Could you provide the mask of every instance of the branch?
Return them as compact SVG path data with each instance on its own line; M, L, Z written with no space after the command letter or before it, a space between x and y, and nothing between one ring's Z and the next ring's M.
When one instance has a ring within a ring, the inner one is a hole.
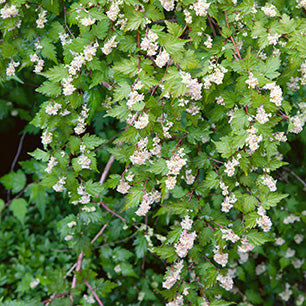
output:
M102 228L92 240L91 243L92 244L98 239L100 235L102 235L103 232L107 226L107 224L105 224Z
M297 179L303 184L304 188L306 188L306 184L304 180L291 170L289 168L285 167L283 168L287 171Z
M100 299L99 298L96 293L91 286L87 281L85 278L84 281L87 286L94 296L96 300L100 306L104 306Z
M101 176L99 183L102 185L104 182L109 171L111 166L115 159L113 155L109 158L109 159Z
M127 220L115 212L113 211L109 208L108 207L108 206L101 201L100 203L104 208L115 216L119 218L120 220L121 218L121 221L125 223L126 221Z
M48 299L41 302L42 303L44 304L49 303L55 299L58 298L63 297L69 294L71 292L67 292L62 294L56 295Z
M82 263L83 257L84 257L84 253L82 250L78 257L76 265L76 272L80 271ZM76 286L76 280L77 282L76 273L73 277L72 286L71 284L71 289L74 289Z

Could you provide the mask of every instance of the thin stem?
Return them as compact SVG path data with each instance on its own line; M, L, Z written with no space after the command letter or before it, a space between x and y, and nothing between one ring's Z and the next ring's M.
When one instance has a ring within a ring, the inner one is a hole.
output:
M80 271L82 263L83 257L84 257L84 253L82 250L78 257L76 265L76 272ZM73 277L72 286L71 284L71 289L74 289L76 286L77 279L76 274Z
M87 286L93 295L100 306L104 306L100 299L99 298L96 293L91 286L87 281L85 278L84 281Z
M104 206L104 208L115 216L119 218L120 220L121 218L121 221L125 223L126 221L127 220L115 212L111 210L108 206L101 201L100 203L103 208Z
M109 159L101 176L99 183L102 185L104 182L111 167L111 166L113 163L115 159L116 158L112 155Z
M107 224L105 224L102 228L96 235L92 240L91 243L92 244L98 239L100 235L102 235L103 232L107 226Z
M283 168L287 171L302 183L305 188L306 188L306 184L304 180L295 173L288 168L286 167Z
M56 295L48 299L41 302L42 303L44 304L49 303L55 299L58 298L63 297L67 295L69 295L70 292L67 292L62 294Z

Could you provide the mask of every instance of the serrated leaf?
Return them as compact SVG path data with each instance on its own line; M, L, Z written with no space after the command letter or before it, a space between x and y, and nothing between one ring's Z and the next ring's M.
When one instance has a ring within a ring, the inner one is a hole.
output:
M276 192L271 193L273 192L266 194L261 194L259 198L260 198L261 204L264 209L270 209L270 207L274 207L283 199L287 197L288 197L289 194L280 194Z
M33 157L37 160L40 160L44 162L48 161L50 157L50 153L48 152L46 152L38 148L36 150L30 153L28 153L29 155Z
M148 170L152 173L157 174L166 175L168 172L168 170L166 162L162 157L155 162L151 164Z
M124 207L124 210L138 206L141 201L144 194L144 193L141 189L134 187L133 186L130 190L130 192L126 197L126 203Z
M26 176L22 170L20 169L16 172L11 172L1 177L0 181L4 186L7 190L12 190L13 195L14 194L17 193L23 189L26 183Z
M135 245L135 250L137 258L143 258L147 250L148 243L147 240L143 234L139 234L135 239L133 242L134 247Z
M62 65L51 67L48 71L40 73L40 75L42 75L47 78L48 78L48 80L56 82L60 82L63 78L67 78L68 76L68 72L66 68L65 68L63 64L60 64Z
M264 243L269 241L273 241L274 240L266 236L263 232L259 232L256 230L252 230L247 234L247 238L251 244L252 243L254 245L260 245L264 244Z
M61 88L59 84L60 83L49 82L51 81L44 81L41 86L36 89L36 91L40 93L49 97L53 97L54 98L61 94Z
M28 204L25 199L21 198L17 198L19 199L13 199L13 200L9 206L9 208L12 212L15 217L23 224L24 224L24 221L27 210L27 206Z
M104 141L100 138L95 135L93 135L85 134L82 138L83 141L87 148L92 149L93 149L101 145Z

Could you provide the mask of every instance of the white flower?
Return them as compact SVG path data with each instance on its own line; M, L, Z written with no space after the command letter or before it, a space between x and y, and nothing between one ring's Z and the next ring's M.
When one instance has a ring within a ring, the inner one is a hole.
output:
M223 266L221 267L225 267L228 262L228 253L222 253L219 246L217 245L213 251L214 253L214 260L219 264Z
M255 269L256 275L259 275L265 272L266 271L266 267L265 263L260 263L262 264L257 265Z
M148 125L149 121L149 115L145 114L147 113L142 113L138 118L138 120L134 122L134 127L137 129L142 129L146 127Z
M83 297L86 302L90 304L94 304L96 302L93 296L91 295L89 295L89 296L85 294Z
M169 289L174 285L177 280L180 280L180 274L183 267L184 267L183 260L181 260L175 264L173 268L171 268L167 276L166 281L164 281L162 285L163 287L164 288Z
M212 42L213 42L212 38L208 35L206 33L207 39L204 43L204 45L208 48L212 48Z
M115 35L104 44L103 48L101 48L102 52L106 55L110 54L112 51L112 49L117 47L118 43L118 42L115 41L116 37L116 35Z
M120 10L120 9L117 2L114 1L113 3L112 1L109 11L106 12L107 17L111 20L114 21L117 19L118 14Z
M290 258L294 256L296 251L292 249L288 248L285 255L285 258Z
M71 227L76 226L77 223L75 222L77 221L72 221L68 223L67 222L67 226L70 228L73 228Z
M63 238L65 239L63 240L68 241L72 240L73 236L72 235L68 235Z
M157 56L155 62L158 67L161 68L166 65L170 58L170 54L166 51L165 50L163 51L158 55Z
M291 295L292 295L292 290L290 290L290 286L287 282L286 284L286 288L283 292L279 293L279 296L283 299L281 300L287 301L289 300Z
M296 244L300 244L304 239L304 235L300 234L296 234L294 237L294 240Z
M83 19L80 20L82 25L87 26L89 26L95 23L96 21L96 19L95 18L91 18L91 17L89 14L88 16L83 18Z
M275 240L275 243L280 246L284 244L285 242L285 240L283 238L279 237Z
M277 13L275 9L275 6L273 4L266 6L261 8L261 9L265 14L266 15L270 17L275 17Z
M194 9L197 16L201 16L206 17L207 15L207 10L209 9L210 3L207 3L206 0L197 0L195 4L193 5L193 9Z
M183 220L182 220L180 224L183 229L187 230L191 230L193 222L192 218L191 220L189 216L190 215L186 215Z
M129 190L131 186L126 182L124 180L120 180L120 184L118 185L116 190L121 193L124 194L128 193L128 189Z
M250 72L249 75L249 79L245 81L248 85L249 88L253 88L254 89L258 84L258 79L253 76L253 73Z
M49 115L56 115L61 107L62 107L61 104L59 104L55 102L54 103L50 102L45 109L45 112Z
M220 283L221 287L222 287L228 291L232 289L233 287L233 281L230 275L228 274L225 276L221 275L223 274L218 274L217 279Z
M77 163L80 165L81 165L82 169L90 169L91 160L85 155L83 155L85 154L81 155L78 159Z
M35 279L30 283L30 287L33 289L38 286L39 282L40 284L40 280L41 279L37 278Z
M166 11L172 11L174 8L174 0L160 0L161 3L163 7Z

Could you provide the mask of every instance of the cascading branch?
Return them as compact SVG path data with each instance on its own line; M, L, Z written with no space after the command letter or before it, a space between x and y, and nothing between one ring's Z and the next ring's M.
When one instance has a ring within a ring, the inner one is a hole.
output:
M215 300L221 297L231 300L226 291L236 292L235 279L239 265L247 261L249 253L257 246L273 239L273 224L269 216L269 209L277 205L286 195L277 192L277 181L274 171L284 165L278 149L289 133L300 133L306 120L305 103L296 103L288 93L300 90L306 82L305 21L299 17L305 7L304 1L288 1L285 8L277 1L198 1L76 1L65 3L54 1L54 6L43 1L35 3L20 0L11 2L1 1L2 63L8 78L18 77L18 70L31 68L35 73L48 79L36 90L47 98L31 123L42 129L42 143L45 150L37 149L32 155L47 164L41 185L62 193L69 203L79 206L79 213L67 223L68 230L63 238L72 245L79 234L77 224L94 222L93 214L99 215L95 198L103 189L98 183L88 179L88 171L98 171L96 150L106 141L87 131L94 114L106 109L106 115L126 124L115 142L117 146L107 149L125 168L122 174L113 176L106 181L107 185L126 195L125 209L134 210L137 222L156 225L153 229L160 241L154 241L149 250L170 264L163 281L161 293L167 301L167 305L229 305ZM159 219L167 218L170 229L159 227Z

